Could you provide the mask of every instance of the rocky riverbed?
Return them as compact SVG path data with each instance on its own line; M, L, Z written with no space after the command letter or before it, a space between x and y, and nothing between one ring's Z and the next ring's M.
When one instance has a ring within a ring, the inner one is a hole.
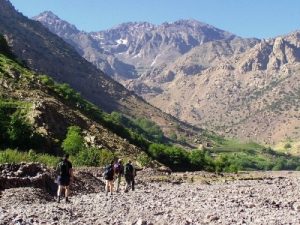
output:
M212 174L203 172L189 173L179 173L168 175L150 170L140 171L137 177L136 191L115 193L111 196L105 196L102 179L99 170L95 169L81 169L76 172L76 178L73 188L74 194L70 197L71 203L57 203L54 196L45 187L30 187L6 188L1 191L0 204L0 224L128 224L144 225L155 224L265 224L300 224L300 172L258 172L234 174Z

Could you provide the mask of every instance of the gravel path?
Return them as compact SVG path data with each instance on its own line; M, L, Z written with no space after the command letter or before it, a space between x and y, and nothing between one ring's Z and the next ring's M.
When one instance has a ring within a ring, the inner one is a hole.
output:
M198 182L191 183L185 182L179 184L164 182L139 183L134 192L122 193L115 193L111 196L105 196L104 192L71 196L71 204L61 203L56 203L52 197L40 189L24 188L7 189L3 191L0 200L0 224L120 224L229 224L300 224L300 174L295 172L291 175L283 174L283 176L272 177L261 180L242 180L219 182L212 184L202 184Z

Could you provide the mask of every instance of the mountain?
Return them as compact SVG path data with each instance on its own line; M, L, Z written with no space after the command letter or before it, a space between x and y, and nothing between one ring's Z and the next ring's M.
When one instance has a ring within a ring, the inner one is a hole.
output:
M142 99L116 82L80 56L73 48L62 39L55 35L38 22L29 19L16 11L10 2L6 0L1 0L0 9L0 33L4 34L10 45L14 54L30 68L38 73L50 75L55 81L67 83L76 90L79 91L82 96L103 109L106 112L119 111L128 116L136 118L141 117L153 120L162 128L167 136L172 132L177 132L181 136L187 136L187 140L191 140L201 133L201 129L194 128L177 120L173 117L148 104Z
M191 124L213 130L227 136L273 144L281 141L300 138L299 127L299 120L297 113L299 106L298 97L299 49L299 32L266 40L261 40L254 38L242 38L194 20L183 20L172 23L167 23L157 26L147 23L126 23L105 31L84 33L98 43L94 49L99 54L106 54L126 64L124 72L113 66L109 67L114 71L110 75L128 88L141 96L153 105L174 116ZM37 19L53 31L53 23L41 18L42 13ZM85 53L84 57L98 66L96 57L89 58ZM81 46L79 51L86 52ZM65 40L72 40L69 35Z
M299 77L300 69L300 34L296 32L289 35L267 40L263 40L247 50L220 61L193 75L186 76L185 70L177 70L175 79L164 84L162 93L146 98L153 104L176 117L196 125L216 130L225 135L247 140L254 140L271 144L286 140L298 140L300 136L300 120L298 112L300 106L299 93L300 81ZM178 63L172 68L183 68L190 63L183 59L183 63Z
M86 33L82 31L80 32L72 25L65 21L60 19L51 12L47 11L33 18L41 23L51 31L56 34L75 47L82 56L102 70L122 83L129 79L135 79L146 73L154 68L160 67L173 61L189 51L193 48L207 42L215 40L232 39L235 35L216 28L210 25L199 22L195 20L182 20L171 23L165 23L158 26L145 22L135 22L125 23L108 30L104 31Z

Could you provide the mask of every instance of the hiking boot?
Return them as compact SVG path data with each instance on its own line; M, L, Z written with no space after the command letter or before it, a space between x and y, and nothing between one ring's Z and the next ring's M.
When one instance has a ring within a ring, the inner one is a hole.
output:
M66 197L65 200L66 203L70 203L70 199L69 201L68 197Z
M58 196L57 201L57 203L60 203L61 198L62 197Z

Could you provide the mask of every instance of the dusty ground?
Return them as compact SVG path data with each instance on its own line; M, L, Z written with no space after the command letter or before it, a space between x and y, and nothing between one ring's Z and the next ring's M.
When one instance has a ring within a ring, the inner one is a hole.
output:
M71 198L71 203L56 203L54 197L42 189L29 187L12 188L3 190L0 199L0 224L126 224L229 224L300 224L300 172L268 172L260 173L256 172L233 175L228 174L218 175L203 172L174 174L170 176L150 171L142 171L138 173L136 191L115 193L111 196L104 195L101 178L92 177L97 174L97 169L91 170L87 169L77 173L77 184L72 188L77 190ZM89 185L85 190L91 189L92 191L83 191L83 195L78 191L78 183L84 186ZM97 181L98 189L93 185Z

